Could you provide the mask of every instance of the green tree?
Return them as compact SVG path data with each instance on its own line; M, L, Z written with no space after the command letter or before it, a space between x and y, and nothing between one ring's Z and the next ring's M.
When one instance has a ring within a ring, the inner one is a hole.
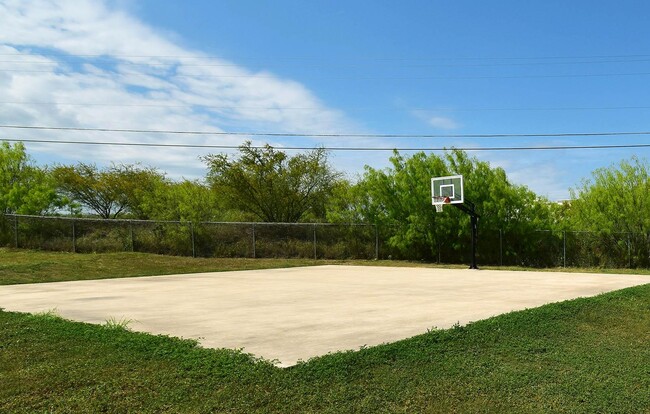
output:
M107 169L109 180L114 182L114 185L120 194L126 206L126 211L134 218L146 220L155 218L156 212L146 209L146 200L159 188L169 183L163 173L152 167L144 167L137 164L121 164L113 165Z
M156 220L190 221L194 222L218 220L223 219L225 214L224 210L219 204L217 193L213 191L206 185L197 181L183 180L179 182L172 182L165 180L155 184L150 192L143 195L140 206L146 216Z
M388 236L386 243L403 257L415 259L434 259L442 249L446 258L455 261L462 261L467 251L470 228L468 215L450 206L441 214L436 213L431 204L430 181L432 177L459 174L464 175L465 198L475 203L480 218L480 251L484 256L490 253L495 244L488 241L492 236L498 241L499 230L524 237L539 228L549 228L551 205L523 186L515 185L509 182L503 169L491 167L489 163L470 157L464 151L452 150L441 156L419 152L407 158L396 152L390 157L391 167L381 170L366 166L365 173L356 185L343 190L338 200L330 202L329 218L338 221L351 221L359 217L365 221L378 224ZM342 197L347 197L350 202L346 204Z
M575 230L588 231L574 233L568 245L574 256L581 259L575 264L585 266L626 267L650 267L650 245L647 233L650 229L650 184L649 179L650 167L647 160L633 157L617 164L595 170L591 178L583 180L579 187L571 190L572 199L566 210L570 227Z
M263 148L255 148L248 142L239 148L239 157L230 157L225 154L209 155L203 158L209 169L208 181L212 186L227 202L232 208L251 213L260 220L271 222L297 222L306 218L317 219L325 217L325 203L340 175L328 165L326 151L322 148L305 153L291 156L268 145Z
M20 142L13 145L3 141L0 145L0 212L7 214L11 213L28 214L43 214L53 209L64 206L65 201L57 196L55 186L49 171L45 168L36 167L30 156L26 153L24 145Z
M129 213L138 218L147 218L142 206L142 201L146 194L152 191L155 185L164 179L163 175L153 168L144 168L137 165L113 165L104 169L100 169L94 164L79 163L72 166L58 166L53 169L52 174L61 193L71 200L79 203L102 218L108 219Z
M571 190L572 201L569 212L571 223L575 229L609 233L619 232L644 233L650 229L650 167L647 161L634 156L629 160L623 160L619 164L604 168L600 168L594 171L591 178L583 180L580 187Z

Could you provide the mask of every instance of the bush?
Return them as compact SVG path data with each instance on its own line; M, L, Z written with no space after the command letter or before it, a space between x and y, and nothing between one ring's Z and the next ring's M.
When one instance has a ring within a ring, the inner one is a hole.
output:
M173 222L133 222L133 246L134 251L149 253L186 256L192 256L192 251L191 232L189 223L184 224Z
M8 217L4 215L0 215L0 246L6 246L4 247L14 246L14 229L13 224Z
M63 220L59 218L45 219L34 217L24 217L18 216L18 247L29 249L37 249L57 251L66 251L70 252L74 250L73 241L73 229L71 221Z

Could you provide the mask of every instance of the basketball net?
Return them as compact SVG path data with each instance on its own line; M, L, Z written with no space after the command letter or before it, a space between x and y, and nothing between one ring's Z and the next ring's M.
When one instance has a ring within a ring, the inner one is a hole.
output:
M434 204L437 213L441 213L443 211L443 207L445 204L449 204L451 200L450 199L449 197L435 197L435 200L439 202L438 204Z

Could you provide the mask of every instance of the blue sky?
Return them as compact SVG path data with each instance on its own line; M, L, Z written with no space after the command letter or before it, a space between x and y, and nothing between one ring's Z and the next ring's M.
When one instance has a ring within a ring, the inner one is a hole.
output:
M498 1L412 1L403 3L384 1L242 1L66 0L52 1L0 0L0 112L2 124L82 127L265 132L403 134L468 134L648 131L650 63L650 3L638 1ZM648 157L648 149L475 152L471 154L504 168L512 180L554 200L562 199L596 168L609 166L633 155ZM205 170L197 157L210 150L28 144L28 149L40 163L89 161L102 165L112 162L139 162L161 168L173 177L200 177ZM462 138L254 138L254 142L285 146L443 147L646 144L648 136L612 137ZM4 138L238 145L245 137L112 134L0 129ZM378 168L388 166L388 152L332 152L332 163L353 178L368 164Z

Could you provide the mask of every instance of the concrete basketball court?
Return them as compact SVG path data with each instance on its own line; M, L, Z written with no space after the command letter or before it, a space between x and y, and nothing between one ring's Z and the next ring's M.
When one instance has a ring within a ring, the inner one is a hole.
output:
M35 312L54 310L64 318L101 324L111 318L132 320L129 326L133 330L197 339L205 347L241 349L249 353L279 362L279 366L288 366L309 358L340 350L356 349L402 339L426 332L430 328L447 328L457 323L464 324L510 311L539 306L546 303L593 295L650 282L649 276L627 275L500 271L391 267L339 266L324 266L100 280L0 286L0 307L10 311Z

